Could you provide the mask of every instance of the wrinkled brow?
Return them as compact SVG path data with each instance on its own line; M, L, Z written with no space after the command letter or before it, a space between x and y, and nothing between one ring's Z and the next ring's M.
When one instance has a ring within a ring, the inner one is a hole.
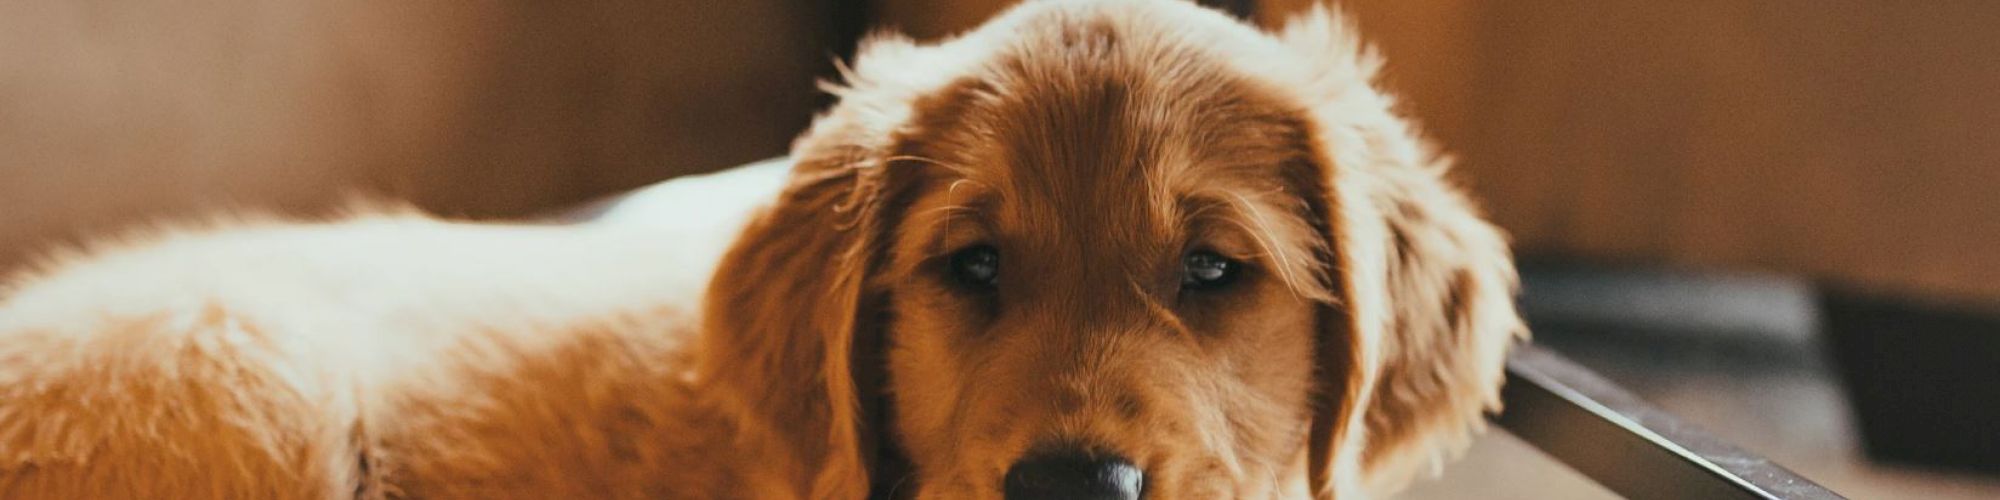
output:
M1323 301L1331 300L1333 296L1320 277L1324 263L1320 262L1321 250L1328 244L1306 217L1304 203L1297 195L1279 186L1254 190L1241 188L1207 187L1181 196L1179 217L1183 226L1194 230L1196 238L1248 239L1251 255L1231 255L1232 258L1261 260L1268 266L1271 273L1302 297Z
M924 261L941 256L994 234L995 229L989 216L999 200L997 194L980 182L961 178L940 181L938 188L913 206L913 211L905 215L894 250L896 254L888 271L900 275L910 272Z

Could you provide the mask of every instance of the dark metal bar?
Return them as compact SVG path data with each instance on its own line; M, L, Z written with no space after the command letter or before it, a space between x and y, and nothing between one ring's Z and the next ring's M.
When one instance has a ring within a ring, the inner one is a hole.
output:
M1507 365L1507 384L1501 393L1506 410L1494 420L1505 429L1618 494L1630 499L1771 499L1824 500L1845 498L1764 458L1735 447L1697 429L1644 402L1609 381L1547 349L1530 345L1517 348Z

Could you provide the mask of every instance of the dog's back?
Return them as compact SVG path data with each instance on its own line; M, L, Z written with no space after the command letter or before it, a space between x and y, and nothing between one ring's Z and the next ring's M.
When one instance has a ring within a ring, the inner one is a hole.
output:
M778 168L683 182L646 199L649 215L622 222L572 226L505 226L442 222L415 215L370 215L330 224L233 223L216 230L177 231L62 259L34 277L22 278L0 305L0 498L325 498L425 493L443 496L507 492L510 480L535 480L537 475L594 470L596 481L619 482L608 462L656 462L677 457L651 457L622 443L658 433L697 434L674 428L699 415L666 415L661 406L686 403L686 383L677 383L676 360L696 326L691 314L719 254L760 196L741 196L733 203L673 201L697 185L767 189ZM591 484L572 480L569 493L598 497Z

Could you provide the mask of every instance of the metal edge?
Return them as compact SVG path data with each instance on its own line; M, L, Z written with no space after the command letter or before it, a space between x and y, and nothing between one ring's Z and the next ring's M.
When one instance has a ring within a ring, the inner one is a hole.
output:
M1622 496L1639 499L1720 498L1820 500L1845 498L1767 459L1724 442L1643 401L1592 372L1547 349L1526 345L1517 347L1507 366L1507 385L1503 390L1504 412L1494 418L1505 429Z

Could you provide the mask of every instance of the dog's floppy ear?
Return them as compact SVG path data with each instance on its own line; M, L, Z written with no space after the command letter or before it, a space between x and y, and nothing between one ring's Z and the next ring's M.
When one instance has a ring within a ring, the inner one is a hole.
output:
M1502 234L1482 220L1464 197L1445 183L1435 165L1385 163L1350 167L1333 166L1329 225L1341 302L1331 307L1322 329L1322 384L1340 397L1315 424L1315 435L1327 439L1319 465L1332 467L1327 478L1345 482L1359 478L1366 492L1384 494L1400 489L1419 472L1434 471L1446 457L1464 448L1473 432L1483 428L1482 411L1499 409L1498 393L1507 347L1526 332L1513 303L1516 277Z
M701 368L715 400L741 436L744 458L757 460L753 468L780 491L750 489L772 495L819 499L868 497L873 475L895 474L885 429L877 425L884 413L881 316L885 294L870 279L882 264L888 242L916 178L897 174L888 153L904 131L920 94L935 85L927 73L896 73L898 68L916 67L927 54L906 39L890 37L865 41L854 68L844 73L847 85L824 84L839 100L794 146L791 179L775 204L754 219L723 258L706 294Z
M1377 63L1334 12L1318 8L1287 26L1280 38L1312 65L1301 85L1312 118L1317 154L1302 175L1311 215L1325 221L1330 281L1340 300L1323 315L1318 368L1321 381L1308 462L1313 491L1318 498L1364 498L1399 490L1417 473L1431 470L1467 444L1472 433L1483 427L1482 411L1497 408L1506 349L1527 332L1512 303L1517 279L1505 240L1443 176L1447 162L1421 143L1412 129L1391 112L1391 100L1372 86Z
M797 156L791 182L774 205L750 224L721 262L706 297L702 371L714 398L742 436L748 457L756 454L765 479L801 498L865 498L873 446L867 417L874 398L856 379L868 380L871 367L854 365L877 342L870 315L863 312L874 305L863 287L879 246L879 196L887 181L883 169L867 167L869 159L855 151L827 148Z

